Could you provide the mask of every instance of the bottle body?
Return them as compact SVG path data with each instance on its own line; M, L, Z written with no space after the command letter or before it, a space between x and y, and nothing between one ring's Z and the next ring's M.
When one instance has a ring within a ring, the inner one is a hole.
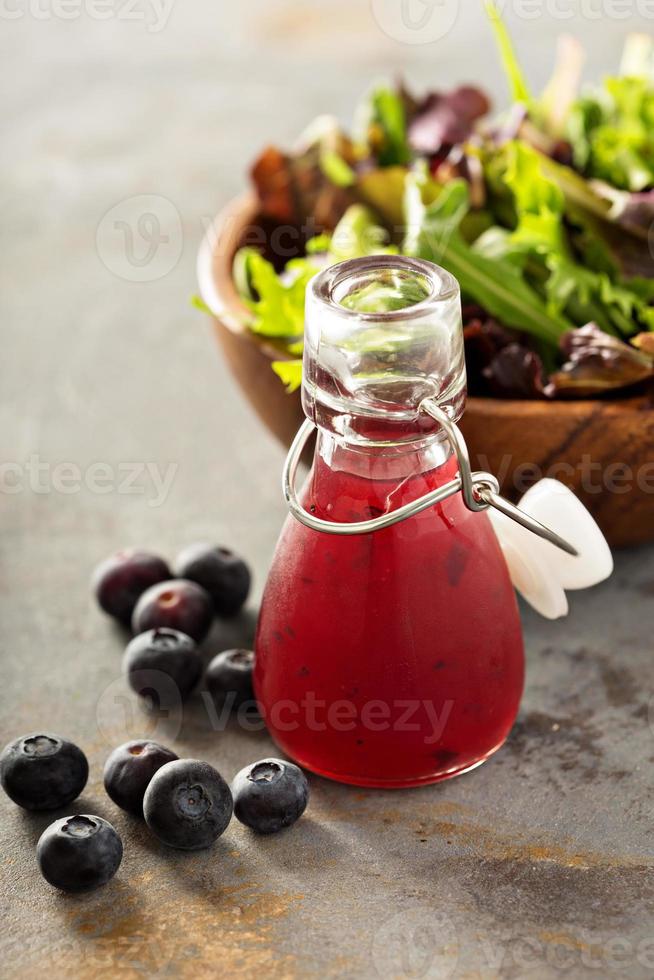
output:
M503 743L516 717L523 686L524 661L521 629L515 596L498 542L485 514L468 511L459 493L441 503L383 530L350 536L319 533L288 517L277 547L263 599L256 641L255 691L270 732L283 750L303 766L326 777L357 785L385 787L415 786L449 777L479 765ZM454 456L445 457L438 441L419 449L403 447L401 451L349 449L321 432L314 465L302 495L303 507L327 521L354 522L389 512L452 479L457 471Z

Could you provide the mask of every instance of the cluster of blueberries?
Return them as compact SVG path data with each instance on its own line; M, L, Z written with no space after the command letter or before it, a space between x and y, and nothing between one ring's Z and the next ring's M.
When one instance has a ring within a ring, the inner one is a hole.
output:
M180 577L173 579L166 563L156 556L136 551L121 552L101 564L94 575L94 591L102 609L137 632L125 651L124 667L131 686L140 694L152 695L157 676L170 679L185 699L200 678L202 662L196 646L207 635L214 613L233 616L245 602L250 588L250 573L243 561L225 549L196 545L181 554L175 569ZM104 786L112 801L127 812L144 819L151 832L167 846L190 850L207 848L226 830L232 815L257 833L270 834L292 825L304 813L310 791L303 771L291 763L270 757L243 768L229 785L214 767L202 760L181 759L167 747L146 739L123 744L112 752L104 766ZM0 756L0 781L6 793L18 806L35 811L51 810L66 806L79 796L88 780L89 766L83 751L71 741L50 733L35 732L8 743ZM37 861L45 880L64 891L81 892L103 885L114 876L122 860L123 844L111 823L95 815L77 814L55 821L42 834L37 845ZM229 698L233 707L254 700L252 685L253 652L230 649L215 656L207 671L207 686L215 700Z

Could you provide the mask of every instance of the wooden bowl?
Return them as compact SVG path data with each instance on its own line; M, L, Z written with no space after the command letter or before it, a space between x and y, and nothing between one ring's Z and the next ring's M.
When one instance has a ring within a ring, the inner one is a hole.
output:
M654 407L647 395L616 400L555 401L551 402L470 398L461 425L469 448L473 467L495 473L505 494L515 500L538 478L552 476L567 484L584 502L613 546L628 546L654 540ZM288 447L303 418L299 394L288 395L269 364L282 355L270 344L250 333L245 325L247 312L234 287L231 270L233 254L243 241L247 229L256 228L258 219L255 199L249 193L232 201L218 216L199 249L198 278L202 298L213 313L217 338L229 365L244 394L266 427Z

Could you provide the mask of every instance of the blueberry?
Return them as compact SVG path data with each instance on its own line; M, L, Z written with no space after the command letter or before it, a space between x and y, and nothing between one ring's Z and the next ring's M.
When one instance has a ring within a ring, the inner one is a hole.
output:
M218 772L206 762L187 759L169 762L155 773L145 793L143 805L144 816L149 829L166 845L182 849L193 850L209 847L224 831L229 823L233 810L232 796L228 785Z
M152 586L140 598L134 610L132 618L132 630L137 634L159 627L167 627L184 632L200 644L209 632L213 617L213 609L210 597L205 590L194 582L183 580L168 580Z
M106 760L103 776L105 789L110 797L119 807L139 817L143 817L143 798L148 785L156 771L167 763L179 759L176 754L164 746L156 742L147 740L139 740L126 743L115 749Z
M282 760L272 758L260 761L241 770L233 780L232 787L234 802L234 813L238 820L260 834L270 834L292 825L302 814L306 808L309 795L308 781L302 770L293 764Z
M187 698L195 686L202 672L202 661L194 641L191 637L180 631L168 628L158 628L141 633L132 639L126 648L123 659L123 668L132 689L139 695L144 696L154 691L165 700L169 685L158 675L165 674L173 680L182 699Z
M204 588L212 598L216 613L222 616L231 616L236 614L244 604L248 596L251 583L251 575L247 565L243 560L228 549L207 544L194 544L183 550L177 558L174 567L177 576L194 581Z
M171 577L170 571L166 563L158 556L137 550L123 550L105 560L95 569L92 579L92 586L98 602L104 611L126 625L130 624L132 613L140 596L150 587Z
M252 679L254 663L254 653L248 650L237 649L221 652L211 660L206 673L206 681L208 689L212 697L217 704L225 702L228 698L231 700L230 707L236 707L249 702L253 704L255 699Z
M105 884L114 876L122 860L123 848L121 838L111 824L96 815L73 815L53 822L42 834L37 845L37 859L42 875L51 885L68 892L82 892L91 890Z
M80 795L87 782L89 770L87 759L82 751L72 742L51 733L35 732L24 736L7 745L0 756L0 780L7 795L20 806L29 810L49 810L65 806Z

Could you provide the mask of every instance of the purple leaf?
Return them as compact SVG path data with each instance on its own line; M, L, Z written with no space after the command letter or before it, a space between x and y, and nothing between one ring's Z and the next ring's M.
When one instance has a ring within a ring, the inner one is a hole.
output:
M486 95L480 90L471 86L462 86L447 94L431 93L419 104L409 126L409 144L415 153L430 156L436 154L445 146L451 146L466 141L472 133L474 122L489 111L490 103Z
M500 351L483 371L483 375L488 383L491 394L507 398L525 399L542 398L544 394L544 375L542 362L537 354L519 343L511 343Z
M630 387L654 378L654 358L619 339L608 335L592 322L585 326L566 333L561 340L560 347L567 359L560 370L551 375L546 390L547 397L591 397Z

